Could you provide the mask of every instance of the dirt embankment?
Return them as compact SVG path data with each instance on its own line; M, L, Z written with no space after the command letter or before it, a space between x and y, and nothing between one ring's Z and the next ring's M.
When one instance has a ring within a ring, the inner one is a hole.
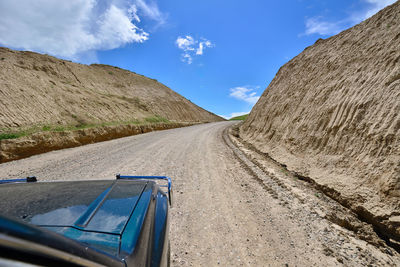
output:
M129 125L109 126L84 129L74 131L54 132L39 132L28 136L15 139L0 140L0 163L16 160L39 154L61 149L75 147L92 143L100 142L123 137L145 133L149 132L189 126L196 123L159 123L144 125Z
M6 48L0 48L0 128L17 128L35 125L53 124L62 125L100 123L118 121L138 120L157 115L169 120L180 122L206 122L219 121L223 119L199 107L156 80L115 67L95 64L89 66L58 59L50 56L29 52L14 51Z
M302 177L316 183L330 196L355 212L360 218L374 225L376 231L395 246L400 247L400 52L400 0L374 16L354 27L326 40L321 39L283 66L265 91L240 130L240 134L243 139Z
M53 150L116 138L145 131L144 129L172 128L197 123L219 121L223 119L201 108L157 81L135 73L115 67L96 64L90 66L79 64L32 52L16 51L0 47L0 162L3 162ZM26 136L14 140L10 139L20 136ZM59 130L64 128L69 131Z

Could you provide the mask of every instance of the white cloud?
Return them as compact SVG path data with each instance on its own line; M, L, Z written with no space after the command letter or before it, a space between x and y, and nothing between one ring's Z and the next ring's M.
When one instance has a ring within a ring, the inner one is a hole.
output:
M351 14L347 17L341 20L337 21L326 21L323 17L319 16L306 19L306 28L305 35L317 34L325 36L334 35L354 25L359 23L368 18L372 16L385 7L397 1L395 0L362 0L367 4L367 8L359 12L355 12Z
M260 97L260 96L255 95L258 93L254 92L254 91L259 88L251 88L247 86L242 86L240 87L231 88L230 91L230 96L235 98L246 102L252 105L253 105L257 102Z
M251 112L249 111L245 112L234 112L230 114L230 118L236 117L248 114Z
M135 0L134 2L137 7L142 13L145 16L153 20L158 22L159 25L165 24L166 20L166 16L159 9L155 1L150 0L150 1L139 0Z
M231 118L227 115L225 115L217 114L217 116L221 117L227 120Z
M247 112L234 112L229 114L231 115L217 115L224 118L225 119L229 120L231 118L239 116L245 115L250 113L250 111L245 111Z
M323 21L323 17L313 17L315 18L310 18L306 20L306 30L305 34L308 35L314 34L325 35L333 35L338 33L344 29L345 27L344 23L342 21L336 22L329 22Z
M183 50L182 54L181 55L181 60L187 64L191 64L193 61L193 56L196 55L198 56L203 54L205 48L210 48L214 46L214 44L210 41L204 38L201 38L201 41L195 40L192 36L188 35L184 37L179 36L175 42L179 49Z
M141 15L157 21L162 20L162 14L154 3L147 4L142 0L73 0L65 1L43 0L17 0L1 0L0 5L0 44L12 48L30 50L49 54L65 58L76 60L84 53L93 54L93 51L112 49L131 43L141 43L149 39L149 34L137 25L140 21Z
M194 50L193 46L195 45L195 40L190 36L186 36L184 37L178 37L176 41L176 43L180 49L184 50L185 51L192 51Z
M98 23L99 28L96 37L95 44L99 49L103 49L107 48L109 49L116 48L126 43L137 42L142 42L148 39L148 33L143 31L131 22L131 18L128 17L123 10L113 5L111 5L102 16L102 19Z
M196 51L196 55L202 55L203 53L203 51L206 47L209 48L213 47L212 43L210 41L206 40L207 41L200 42L198 47Z
M188 64L192 64L193 60L192 56L188 53L183 53L182 56L182 61L187 63Z
M141 21L138 15L137 16L138 10L136 5L132 5L128 10L128 13L131 18L136 21L139 22Z

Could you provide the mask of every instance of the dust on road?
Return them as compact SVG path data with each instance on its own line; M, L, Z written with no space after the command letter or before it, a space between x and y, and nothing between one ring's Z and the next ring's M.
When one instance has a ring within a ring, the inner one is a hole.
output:
M325 204L302 184L287 182L277 173L271 172L262 180L238 158L239 150L233 146L226 134L226 130L233 122L219 122L144 134L75 148L56 151L0 165L0 177L9 178L36 175L39 180L61 180L114 179L116 173L135 175L166 175L172 177L174 189L174 206L171 211L171 225L170 234L173 266L333 266L341 265L364 266L369 264L380 266L400 264L399 256L394 251L392 256L358 238L349 231L338 226L325 219L316 206Z

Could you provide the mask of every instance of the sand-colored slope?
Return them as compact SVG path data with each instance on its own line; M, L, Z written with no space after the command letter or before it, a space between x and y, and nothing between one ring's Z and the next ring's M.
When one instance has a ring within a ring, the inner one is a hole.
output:
M356 212L362 218L375 225L380 233L400 245L400 72L400 0L364 22L329 39L319 40L281 68L262 96L241 128L241 137L272 157L302 175L310 177L329 191L331 195Z
M223 120L221 118L197 106L157 81L119 68L103 65L93 65L89 66L58 59L50 56L29 52L14 51L6 48L0 48L0 129L28 127L39 125L67 125L138 120L156 115L163 117L171 121L184 122L206 122Z

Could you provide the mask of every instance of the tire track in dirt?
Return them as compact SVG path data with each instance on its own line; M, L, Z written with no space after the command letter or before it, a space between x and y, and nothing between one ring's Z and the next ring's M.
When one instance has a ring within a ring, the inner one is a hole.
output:
M263 187L235 154L239 148L225 144L224 131L235 123L229 122L220 122L149 133L73 148L56 151L8 163L0 164L0 177L9 178L36 175L39 180L59 180L114 179L116 173L138 175L166 175L172 177L174 189L174 206L171 210L171 219L170 232L172 257L172 266L336 266L340 265L363 266L370 264L376 266L395 265L400 263L397 254L390 256L366 242L359 239L349 231L329 222L321 214L326 211L314 193L294 180L292 184L283 179L280 172L261 172Z

